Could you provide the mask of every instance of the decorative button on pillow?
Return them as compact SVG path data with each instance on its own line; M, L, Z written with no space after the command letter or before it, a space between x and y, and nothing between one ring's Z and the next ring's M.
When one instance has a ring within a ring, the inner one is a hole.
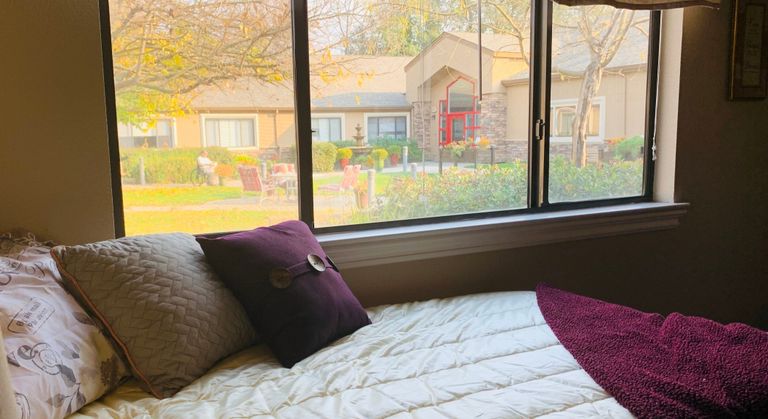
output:
M120 380L129 375L112 344L80 306L59 284L59 274L50 255L50 248L30 239L20 240L0 236L0 326L2 330L0 344L5 348L7 366L20 418L63 418L116 387Z
M180 233L130 237L73 247L56 247L52 251L67 286L94 314L107 328L126 356L134 375L145 390L160 398L169 397L202 375L219 360L254 343L255 334L242 308L206 262L204 254L192 235Z
M215 238L197 238L208 260L223 280L241 302L261 339L269 346L283 366L290 367L335 340L371 323L367 314L346 284L332 261L325 253L307 226L301 221L289 221L277 225Z

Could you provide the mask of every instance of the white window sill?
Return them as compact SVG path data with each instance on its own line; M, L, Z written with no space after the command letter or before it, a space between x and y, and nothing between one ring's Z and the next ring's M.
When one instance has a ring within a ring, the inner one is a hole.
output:
M675 228L679 225L680 218L687 213L688 203L664 203L651 202L643 203L541 213L413 226L379 229L356 232L323 234L317 237L326 251L341 268L351 268L382 265L392 263L501 250L545 244Z

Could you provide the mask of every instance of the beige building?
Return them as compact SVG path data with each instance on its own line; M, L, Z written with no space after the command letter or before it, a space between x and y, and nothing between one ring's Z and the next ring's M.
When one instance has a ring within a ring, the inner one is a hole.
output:
M528 66L515 38L505 35L483 34L482 51L482 87L479 78L480 68L477 33L444 33L415 57L340 56L316 59L311 81L313 138L317 141L351 140L358 131L367 139L387 137L416 139L422 144L430 158L436 158L439 146L453 141L486 138L495 145L500 161L527 157L529 109ZM186 116L160 120L154 128L147 130L124 125L119 128L122 147L186 147L219 146L256 152L261 150L293 146L295 141L295 118L292 86L289 82L269 83L251 78L201 90L192 103L193 112ZM590 114L589 142L593 156L607 139L644 135L647 38L631 32L605 71ZM585 46L556 36L556 40L569 46L561 48L554 47L550 131L554 153L570 154L572 123L581 82L580 75L588 64L589 54Z

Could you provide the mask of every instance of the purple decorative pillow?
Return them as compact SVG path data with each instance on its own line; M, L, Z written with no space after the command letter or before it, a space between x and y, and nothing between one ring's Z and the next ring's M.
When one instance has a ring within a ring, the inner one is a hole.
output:
M335 340L371 323L367 314L350 290L330 258L325 253L308 227L301 221L289 221L272 226L215 238L197 238L210 264L243 305L257 333L272 350L282 365L288 368Z

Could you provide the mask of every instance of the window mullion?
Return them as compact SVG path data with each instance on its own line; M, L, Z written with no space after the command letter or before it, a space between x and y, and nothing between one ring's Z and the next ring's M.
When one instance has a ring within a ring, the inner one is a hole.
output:
M547 205L548 160L549 140L549 117L551 57L552 17L552 0L532 0L530 60L530 106L529 135L529 188L528 204L529 208L539 208Z
M294 93L295 107L295 118L297 150L298 186L299 218L314 229L314 210L312 168L312 135L310 97L308 22L308 11L307 0L292 0L292 32L294 53L293 58Z

